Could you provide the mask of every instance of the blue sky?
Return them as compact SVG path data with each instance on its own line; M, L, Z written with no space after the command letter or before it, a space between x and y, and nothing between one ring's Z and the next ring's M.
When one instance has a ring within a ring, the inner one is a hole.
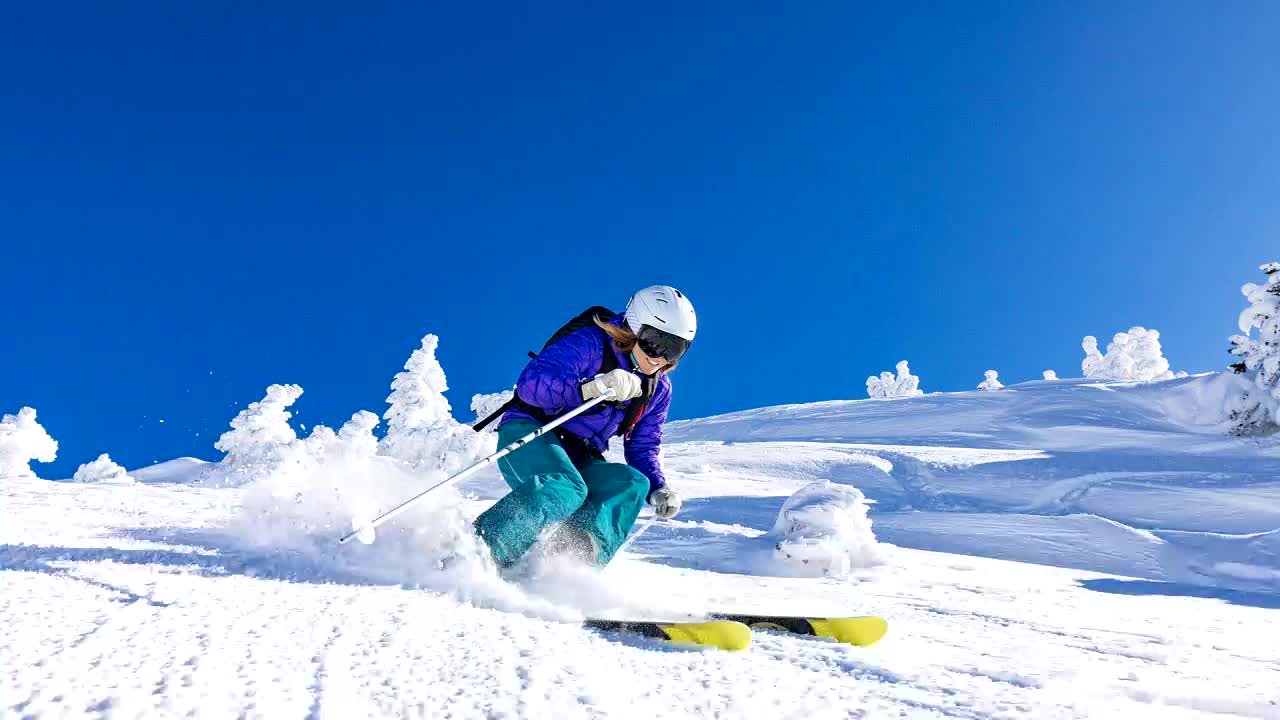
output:
M1255 266L1280 255L1278 6L1272 3L707 3L583 4L389 3L361 10L348 3L25 3L8 9L0 31L0 278L7 298L0 330L0 412L31 404L62 447L54 466L36 465L43 477L65 477L102 451L131 467L184 455L217 458L212 443L239 409L276 381L302 384L297 420L338 424L358 408L382 412L389 381L426 332L438 333L456 414L465 417L471 394L509 386L525 355L563 320L592 303L622 305L633 288L657 282L679 285L698 306L703 330L676 379L675 418L772 404L865 396L864 379L907 357L926 391L971 389L993 367L1007 383L1036 378L1046 367L1077 376L1082 335L1105 337L1136 324L1158 328L1174 369L1222 368L1244 281L1262 279Z

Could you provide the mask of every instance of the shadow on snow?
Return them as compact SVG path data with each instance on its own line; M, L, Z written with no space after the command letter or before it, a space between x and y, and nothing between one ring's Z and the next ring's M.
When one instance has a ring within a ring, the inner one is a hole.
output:
M1280 594L1271 594L1180 583L1112 578L1098 578L1078 581L1079 586L1092 591L1124 595L1179 597L1220 600L1229 604L1270 609L1280 609Z

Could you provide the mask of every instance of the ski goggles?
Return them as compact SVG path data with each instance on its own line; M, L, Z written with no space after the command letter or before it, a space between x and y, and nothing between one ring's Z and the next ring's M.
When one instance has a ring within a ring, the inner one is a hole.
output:
M653 327L649 325L642 325L637 335L637 345L644 354L654 358L661 358L669 362L674 362L680 359L687 351L690 345L690 341L675 335Z

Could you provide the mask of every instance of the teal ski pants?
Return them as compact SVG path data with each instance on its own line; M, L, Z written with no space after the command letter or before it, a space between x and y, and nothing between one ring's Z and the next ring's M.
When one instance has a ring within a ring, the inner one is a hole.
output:
M512 491L478 517L475 524L479 535L486 541L497 564L504 567L512 565L534 545L543 530L564 523L587 534L594 542L597 564L603 566L610 561L629 533L647 498L650 482L640 471L628 465L588 457L575 465L556 434L548 433L498 460L499 469ZM498 432L499 447L503 447L540 427L527 419L504 422Z

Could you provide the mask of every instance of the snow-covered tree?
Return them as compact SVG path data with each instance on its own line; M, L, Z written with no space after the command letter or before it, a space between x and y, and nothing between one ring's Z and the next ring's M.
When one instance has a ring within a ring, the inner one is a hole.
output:
M1238 318L1238 326L1242 334L1232 336L1230 353L1239 359L1230 366L1237 373L1245 376L1248 381L1246 392L1229 398L1228 410L1233 432L1244 435L1274 432L1280 424L1280 263L1270 262L1259 267L1268 277L1264 284L1246 283L1240 290L1249 303Z
M984 374L985 378L977 387L978 390L987 391L992 391L1001 389L1005 386L998 380L998 372L995 370L986 370Z
M123 483L131 483L135 480L127 473L126 469L113 461L107 453L103 453L96 460L80 465L72 478L73 482L84 483L102 483L106 482Z
M1089 378L1098 376L1105 364L1104 358L1098 351L1097 341L1096 337L1090 335L1084 337L1082 341L1082 347L1085 353L1085 357L1082 363L1082 368L1083 376Z
M284 497L314 482L312 477L322 466L344 462L369 460L377 454L378 442L372 431L379 421L377 415L367 411L357 411L337 433L323 424L315 424L306 438L299 438L288 423L291 413L287 410L304 392L298 385L271 385L262 400L252 403L231 421L232 429L221 436L215 447L227 453L223 460L204 477L215 484L240 485L251 483L268 487L274 496Z
M1150 381L1171 379L1175 376L1169 369L1169 362L1164 358L1157 330L1135 326L1127 332L1115 333L1105 355L1099 354L1096 337L1086 335L1081 343L1086 355L1082 363L1084 377L1125 381Z
M1046 381L1055 381L1059 379L1055 371L1051 369L1043 370L1043 379ZM1096 350L1096 344L1095 346L1095 352Z
M393 378L391 394L386 399L390 406L383 416L388 421L388 430L380 444L379 453L404 461L417 468L453 471L470 463L481 445L481 436L452 418L450 404L443 394L448 388L445 374L436 357L438 338L431 333L422 339L420 348L414 351L400 373Z
M923 391L919 389L919 378L911 374L907 360L901 360L896 365L896 375L887 371L881 373L880 377L872 376L868 377L866 384L868 396L873 399L884 399L910 397L923 395Z
M347 452L360 456L373 456L377 452L378 440L372 432L380 422L378 416L368 411L358 411L340 428L337 434L338 439Z
M31 470L29 463L33 460L46 463L53 462L56 458L58 444L36 420L36 410L30 407L22 407L17 415L5 414L0 421L0 477L35 477L35 473Z
M306 472L319 465L341 460L356 460L374 457L378 450L378 440L372 432L379 422L378 416L368 411L357 411L336 433L326 425L316 424L307 438L297 439L289 444L285 452L293 470Z
M505 390L497 393L481 394L474 395L471 402L471 408L477 422L487 417L508 401L514 396L514 390ZM497 426L497 421L488 426L486 430L493 431Z
M235 483L251 480L272 472L289 459L291 445L298 438L288 422L291 416L288 409L303 393L301 386L273 384L267 388L267 394L262 400L252 403L238 414L230 423L232 429L222 434L214 447L226 454L220 465L224 473Z

